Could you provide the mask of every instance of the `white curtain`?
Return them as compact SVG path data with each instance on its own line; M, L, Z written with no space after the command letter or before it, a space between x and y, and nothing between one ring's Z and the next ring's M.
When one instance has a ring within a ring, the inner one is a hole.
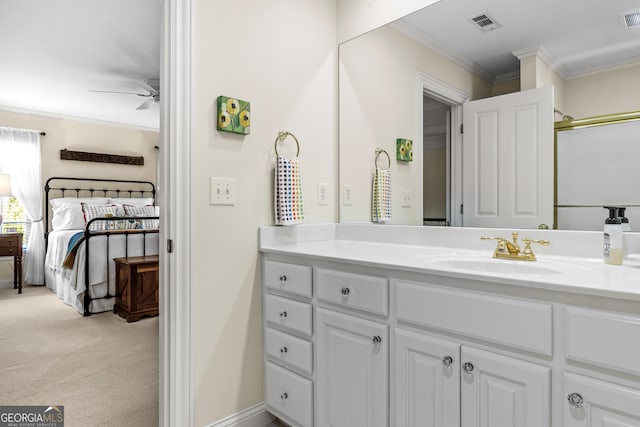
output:
M24 282L38 286L44 284L44 263L45 247L43 229L43 196L41 164L40 136L38 131L0 127L0 160L3 172L8 173L11 177L11 185L12 193L24 207L27 218L31 223L30 235L27 244L27 250L24 256Z

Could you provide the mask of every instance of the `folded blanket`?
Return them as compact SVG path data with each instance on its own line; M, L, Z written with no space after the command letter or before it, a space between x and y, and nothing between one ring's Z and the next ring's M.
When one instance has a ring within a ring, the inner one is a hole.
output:
M69 241L67 248L67 253L63 262L63 267L68 269L72 269L74 264L75 258L79 247L85 239L84 232L79 232L74 234Z
M390 169L382 169L376 168L373 179L372 192L372 222L377 223L389 223L391 220L391 173Z
M288 159L282 156L278 156L275 174L274 202L275 224L280 225L291 225L303 223L305 220L305 216L299 165L298 159Z

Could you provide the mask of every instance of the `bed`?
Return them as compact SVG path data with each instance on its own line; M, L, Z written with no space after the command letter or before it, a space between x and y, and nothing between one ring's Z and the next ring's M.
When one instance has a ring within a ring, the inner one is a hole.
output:
M155 185L146 181L52 177L47 180L44 190L47 209L45 213L45 240L46 244L45 267L45 285L66 303L85 316L112 310L115 302L115 282L116 276L114 258L153 255L159 255L159 210L155 203Z

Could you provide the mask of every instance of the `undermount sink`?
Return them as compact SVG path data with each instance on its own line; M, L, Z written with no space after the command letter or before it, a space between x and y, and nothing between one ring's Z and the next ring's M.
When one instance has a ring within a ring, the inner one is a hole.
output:
M561 274L564 270L547 267L533 263L521 261L508 261L492 259L485 260L477 259L440 259L429 263L436 266L453 269L511 275L515 274L520 275L538 275Z

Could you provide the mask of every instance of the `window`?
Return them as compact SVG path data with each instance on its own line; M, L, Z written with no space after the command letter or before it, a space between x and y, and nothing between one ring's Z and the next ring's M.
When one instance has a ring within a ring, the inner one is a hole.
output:
M19 202L17 198L13 197L0 197L0 211L3 217L2 228L3 233L23 233L23 244L25 247L28 240L31 223L27 221L25 210Z

